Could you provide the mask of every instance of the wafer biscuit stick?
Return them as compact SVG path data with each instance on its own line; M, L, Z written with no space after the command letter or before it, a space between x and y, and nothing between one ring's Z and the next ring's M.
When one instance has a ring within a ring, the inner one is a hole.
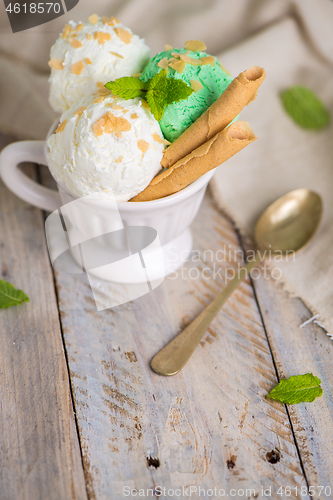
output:
M129 201L135 202L148 201L158 199L172 194L179 191L191 183L210 170L216 167L227 160L256 139L256 136L248 123L243 121L238 121L220 132L169 168L156 176L144 190Z
M217 100L187 129L165 150L161 163L164 168L169 167L198 147L210 139L227 126L240 112L251 101L255 99L257 90L265 78L266 74L264 69L258 66L252 66L235 78Z

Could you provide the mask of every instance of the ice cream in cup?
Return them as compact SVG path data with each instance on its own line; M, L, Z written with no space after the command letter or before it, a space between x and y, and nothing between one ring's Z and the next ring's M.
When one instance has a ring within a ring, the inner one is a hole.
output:
M73 106L62 115L58 126L48 140L48 164L54 178L66 186L68 190L78 197L82 197L98 191L100 199L107 199L110 193L118 201L127 201L142 191L160 170L164 147L163 138L159 124L149 110L143 106L139 98L127 100L114 96L109 92L101 96L89 96Z
M86 240L88 236L102 235L114 228L115 232L121 228L143 227L155 229L158 240L158 245L155 239L151 246L142 251L145 261L145 268L148 272L150 281L154 282L174 272L188 259L192 249L192 235L189 227L193 221L199 209L208 183L215 172L211 171L202 176L184 189L170 196L146 202L117 201L116 206L103 197L104 191L96 191L103 195L97 202L100 208L98 216L87 218L84 211L80 212L75 224L77 236L76 242ZM5 184L17 195L28 203L53 213L61 207L61 212L72 203L84 199L71 191L61 180L57 180L57 191L44 187L26 176L18 167L21 162L28 161L49 166L51 171L56 171L55 164L50 165L49 160L50 156L48 143L59 125L57 121L49 132L47 141L24 141L13 143L4 149L0 157L0 173ZM90 269L90 273L101 279L119 283L141 283L148 278L142 271L142 265L137 263L131 268L120 260L117 264L107 269L104 262L102 267L96 266ZM120 234L120 238L113 240L113 250L124 250L124 236ZM153 169L160 169L160 164L153 164ZM110 225L110 220L116 221L114 226ZM119 215L122 223L119 227ZM73 251L75 259L79 257Z
M229 73L223 68L217 58L210 55L204 51L205 45L201 42L197 41L196 45L194 41L186 43L188 47L196 48L197 47L202 50L191 50L174 48L159 53L153 57L145 67L140 78L145 82L164 69L168 71L168 78L173 78L177 80L183 81L191 87L193 91L191 95L186 99L186 104L182 101L177 102L165 108L163 116L159 123L164 136L168 141L172 142L176 139L211 106L224 91L233 80Z
M120 283L141 283L157 281L179 268L187 259L192 249L192 237L189 227L198 211L208 183L214 173L215 168L256 139L249 124L241 121L233 122L243 107L255 98L257 89L265 78L264 70L254 65L233 80L216 59L205 52L205 44L195 40L187 41L183 50L170 48L154 57L147 65L149 49L142 40L112 17L104 19L92 14L88 23L69 23L51 50L50 100L53 108L64 112L50 130L45 141L25 141L12 144L3 150L0 159L0 172L3 180L12 191L28 203L52 212L51 218L60 232L66 227L69 251L81 268L102 279ZM57 184L57 191L42 186L25 176L18 166L23 160L47 165ZM51 252L51 262L59 261L60 249ZM131 74L143 68L142 76ZM66 253L66 239L60 244ZM90 241L97 243L92 253ZM54 238L47 230L48 241ZM85 254L82 245L90 251Z
M89 17L88 22L83 23L70 21L64 28L59 37L51 48L49 64L51 71L49 80L50 86L49 100L53 109L61 114L81 99L93 94L107 82L125 76L140 73L150 59L150 50L145 41L114 17L101 17L94 14Z

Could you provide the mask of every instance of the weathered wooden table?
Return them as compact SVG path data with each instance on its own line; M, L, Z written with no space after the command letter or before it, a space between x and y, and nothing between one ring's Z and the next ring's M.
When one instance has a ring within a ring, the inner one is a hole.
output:
M182 276L169 278L150 294L124 305L98 313L86 275L54 274L48 258L44 232L44 214L15 197L1 183L0 188L0 276L29 294L30 303L0 311L1 414L0 483L0 500L118 499L137 496L155 498L219 497L252 498L311 498L333 498L333 448L332 365L333 343L318 325L311 324L301 329L299 325L312 316L300 299L288 297L272 280L245 281L235 292L214 321L185 369L175 377L163 378L150 371L149 362L153 355L202 310L224 286L223 271L235 263L206 260L204 250L210 248L214 256L222 246L237 250L240 244L232 224L216 208L208 192L193 226L195 257L185 265ZM281 377L312 372L321 379L324 395L313 403L287 406L264 398ZM1 136L1 147L14 138Z

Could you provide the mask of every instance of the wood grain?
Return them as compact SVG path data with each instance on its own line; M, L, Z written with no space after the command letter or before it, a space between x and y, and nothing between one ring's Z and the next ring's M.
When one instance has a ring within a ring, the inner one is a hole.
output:
M0 277L11 282L26 292L31 302L0 311L0 335L1 339L0 362L1 417L0 448L0 500L70 500L87 498L78 438L73 411L67 368L60 331L58 313L52 274L46 249L42 215L40 211L29 206L10 193L0 181ZM0 149L13 138L1 136Z
M251 285L246 280L233 295L213 323L185 369L175 377L163 378L150 371L149 362L155 353L202 310L223 286L227 268L229 280L236 265L233 252L240 249L233 227L214 207L210 199L206 197L202 208L193 226L196 252L178 275L171 276L150 294L118 307L97 312L88 280L85 276L56 274L60 312L68 358L90 498L101 500L123 498L123 486L137 489L162 487L171 488L186 486L232 489L252 489L248 496L261 496L261 488L271 488L275 499L278 486L306 486L286 408L264 397L277 382L276 372ZM114 285L99 282L101 299L115 292Z
M317 486L327 486L331 488L331 492L328 497L333 497L333 407L332 398L333 376L332 368L333 350L333 342L318 325L312 323L300 329L301 324L313 316L300 299L291 297L271 280L253 280L276 366L280 378L311 372L322 380L323 396L312 403L307 403L296 405L288 405L288 409L309 485L315 486L313 498L319 498Z

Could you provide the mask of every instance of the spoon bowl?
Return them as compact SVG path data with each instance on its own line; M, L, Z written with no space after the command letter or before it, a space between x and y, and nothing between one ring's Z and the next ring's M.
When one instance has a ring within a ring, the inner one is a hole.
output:
M319 226L322 214L322 201L320 196L316 193L305 188L301 188L290 192L280 198L271 204L263 213L258 220L255 227L255 240L260 250L268 250L285 254L289 252L296 252L308 244L316 232Z

